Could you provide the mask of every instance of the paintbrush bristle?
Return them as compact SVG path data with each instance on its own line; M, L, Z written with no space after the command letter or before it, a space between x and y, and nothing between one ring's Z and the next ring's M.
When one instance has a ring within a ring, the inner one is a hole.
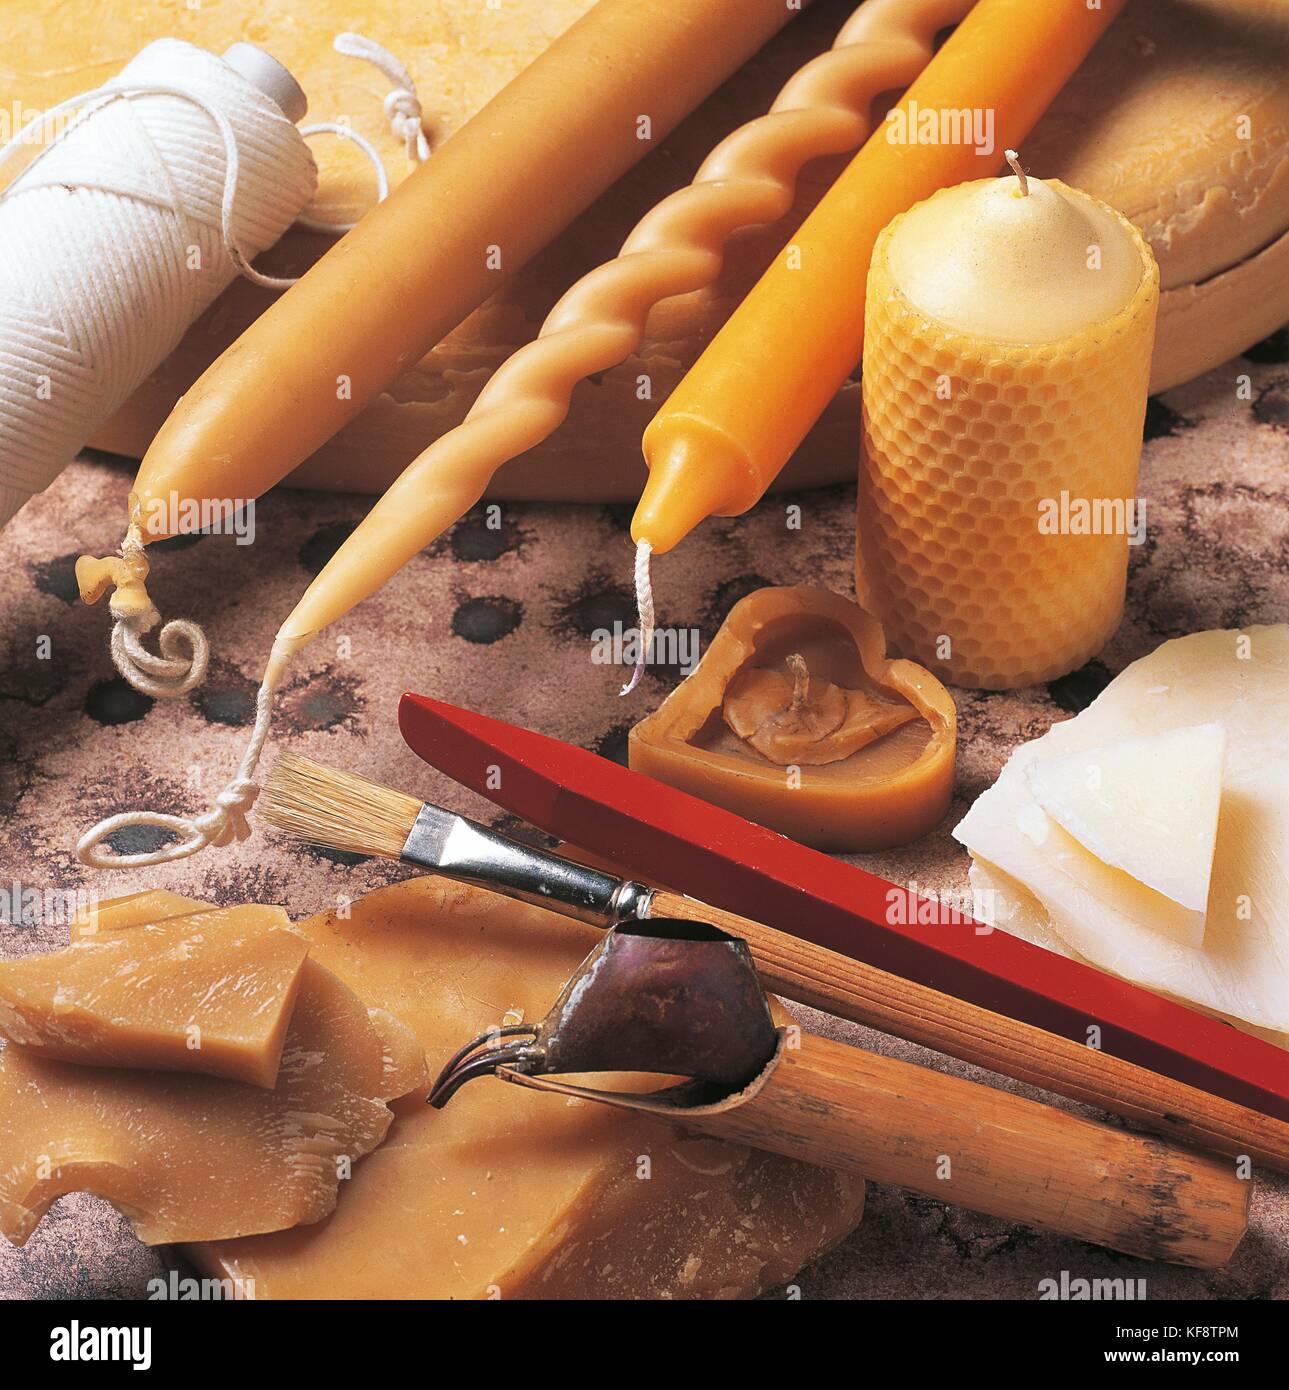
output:
M354 854L398 859L423 803L412 797L360 776L289 753L280 755L266 780L256 809L267 823L296 838Z

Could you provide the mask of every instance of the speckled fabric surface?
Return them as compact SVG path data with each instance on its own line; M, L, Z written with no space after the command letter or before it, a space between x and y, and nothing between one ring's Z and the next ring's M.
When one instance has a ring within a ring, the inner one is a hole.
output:
M107 655L108 612L78 603L72 565L82 549L103 555L117 544L130 470L107 458L75 463L5 531L0 602L0 885L117 894L157 885L220 902L282 902L296 918L391 880L398 868L290 846L265 835L161 869L97 874L81 869L72 849L83 828L103 814L137 806L190 813L203 809L237 764L252 716L256 680L278 621L363 512L363 499L281 490L258 505L255 544L239 548L228 535L186 538L155 547L153 594L164 616L190 616L205 625L215 654L207 685L182 701L156 705L116 678ZM656 668L627 702L616 697L622 672L591 661L593 631L634 621L626 508L503 503L497 529L478 510L300 658L280 697L271 741L433 798L514 832L515 822L435 774L404 749L393 719L401 690L424 690L624 759L627 729L672 687L678 673ZM1282 331L1243 357L1151 403L1142 475L1149 538L1133 555L1127 620L1098 660L1053 684L1001 695L957 692L961 723L957 800L944 826L919 844L858 861L891 878L937 890L965 887L967 856L948 831L1017 745L1085 706L1118 670L1168 637L1199 629L1289 618L1289 331ZM1250 1233L1227 1269L1202 1273L1136 1261L884 1189L874 1189L862 1227L800 1280L809 1298L1034 1298L1048 1276L1145 1278L1148 1298L1283 1298L1289 1296L1289 1180L1258 1175ZM852 592L853 488L772 499L745 518L710 523L654 569L663 623L699 626L708 640L734 601L765 583L813 582ZM163 1257L138 1245L124 1220L92 1198L63 1198L21 1252L0 1243L0 1298L140 1295ZM55 948L67 937L64 924L31 921L0 924L0 950L9 955ZM814 1015L810 1022L869 1046L969 1075L973 1069ZM114 841L121 851L155 844L155 831L129 830ZM785 528L787 505L802 507L801 530Z

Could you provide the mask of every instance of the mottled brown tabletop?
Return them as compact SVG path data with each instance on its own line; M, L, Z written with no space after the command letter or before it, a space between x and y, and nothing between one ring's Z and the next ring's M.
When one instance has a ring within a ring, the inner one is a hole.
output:
M254 545L239 548L229 536L186 537L155 547L153 594L164 616L189 616L204 624L215 652L207 684L181 701L155 704L116 677L107 654L108 613L79 604L72 567L79 552L108 553L117 544L130 471L120 460L84 457L6 528L0 584L0 885L117 894L157 885L223 903L273 901L300 917L392 880L398 868L289 845L265 835L159 869L98 874L82 869L72 850L81 830L104 813L140 806L187 814L201 811L234 770L252 718L256 679L278 621L365 510L362 498L281 490L259 503ZM653 668L634 697L618 699L621 672L592 662L592 633L634 623L626 508L505 503L495 530L479 509L304 655L282 691L273 736L278 745L364 772L522 834L514 821L435 774L404 748L393 717L399 692L416 688L625 759L627 730L675 684L676 671ZM1240 358L1150 403L1140 489L1147 502L1147 541L1133 551L1126 622L1100 658L1053 684L1002 694L959 691L960 747L956 804L940 830L904 850L857 860L888 877L937 890L965 887L968 857L948 831L1017 745L1085 706L1117 671L1164 640L1190 631L1289 619L1289 331L1283 331ZM1047 1277L1145 1279L1147 1298L1283 1298L1289 1296L1289 1179L1258 1175L1249 1236L1224 1270L1201 1273L1132 1259L876 1187L861 1227L801 1276L806 1298L1035 1298ZM851 594L854 489L838 488L766 501L749 517L710 523L654 569L663 621L713 634L734 601L760 585L812 582ZM106 1204L77 1194L60 1200L23 1251L0 1242L0 1298L139 1297L162 1263ZM11 956L56 947L67 937L64 924L0 922L0 951ZM814 1016L834 1034L967 1075L979 1072L899 1042ZM156 845L158 831L131 828L113 841L122 852ZM786 529L786 504L802 507L801 530Z

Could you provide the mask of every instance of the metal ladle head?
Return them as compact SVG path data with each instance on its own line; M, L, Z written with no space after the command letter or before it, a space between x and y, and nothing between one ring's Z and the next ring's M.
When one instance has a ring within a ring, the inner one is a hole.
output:
M765 1067L777 1047L777 1031L745 942L703 923L668 919L651 919L620 925L609 931L569 980L552 1009L538 1024L495 1028L468 1043L444 1066L427 1099L440 1109L467 1080L505 1068L527 1075L555 1073L640 1072L677 1076L726 1089L742 1087Z

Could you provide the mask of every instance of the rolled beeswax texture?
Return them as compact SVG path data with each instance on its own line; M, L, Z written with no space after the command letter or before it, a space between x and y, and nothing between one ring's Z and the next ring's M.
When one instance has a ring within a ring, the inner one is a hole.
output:
M891 650L922 663L942 678L969 687L1004 690L1054 678L1080 666L1104 646L1121 619L1128 552L1128 535L1047 533L1040 527L1041 503L1060 510L1061 498L1099 503L1135 498L1158 291L1158 269L1143 239L1130 228L1143 260L1143 278L1135 294L1116 315L1060 341L1036 345L1008 344L961 333L926 317L892 281L887 253L896 218L878 238L869 272L863 371L863 426L858 502L857 592L860 603L883 622Z

